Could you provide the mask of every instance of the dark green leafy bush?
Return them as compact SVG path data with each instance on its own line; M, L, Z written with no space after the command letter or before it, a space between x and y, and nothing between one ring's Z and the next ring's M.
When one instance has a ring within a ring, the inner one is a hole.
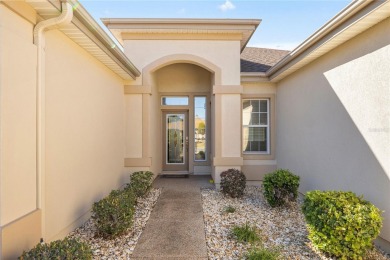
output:
M360 259L364 256L368 249L372 248L373 241L379 234L382 224L382 219L380 210L369 202L351 192L333 191L309 191L306 195L302 209L308 224L309 237L315 247L325 252L342 259Z
M113 190L109 195L98 202L95 202L92 209L93 213L92 217L95 221L95 223L97 230L97 234L105 238L110 238L115 237L122 234L129 228L130 228L133 222L133 217L135 209L135 196L132 190Z
M240 226L234 226L232 230L232 234L235 236L238 241L242 242L246 242L253 243L261 240L258 234L258 230L256 227L248 225L248 223L244 224L246 225Z
M264 196L268 202L272 207L281 206L285 204L289 201L293 201L297 199L298 191L300 177L293 174L287 170L280 169L265 175L263 182L263 192Z
M134 193L137 197L142 197L146 195L152 186L153 177L153 173L149 171L138 171L130 175L130 184L125 188L128 189L132 189Z
M280 259L281 255L279 248L271 248L259 247L255 247L248 252L245 259L252 260L275 260Z
M35 259L45 260L58 259L62 260L85 259L92 259L92 251L89 245L83 242L74 239L64 238L66 239L54 241L48 244L39 244L32 249L28 251L23 253L19 258L20 260Z
M238 198L243 196L246 185L246 178L242 171L240 171L236 169L228 169L228 170L221 173L221 191L225 194L229 195L233 198Z

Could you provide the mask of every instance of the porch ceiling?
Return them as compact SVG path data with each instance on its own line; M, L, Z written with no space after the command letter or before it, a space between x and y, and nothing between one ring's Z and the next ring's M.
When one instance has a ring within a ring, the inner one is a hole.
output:
M138 70L118 47L79 3L75 1L70 1L74 9L74 16L71 23L65 26L62 26L59 30L76 43L109 68L123 79L128 80L133 79L141 74ZM59 16L61 8L59 1L35 0L26 0L37 12L41 20Z
M102 18L102 21L109 29L117 39L117 40L123 44L123 39L200 39L215 40L219 39L226 40L239 40L241 44L241 51L243 50L261 21L257 19L145 19L123 18Z

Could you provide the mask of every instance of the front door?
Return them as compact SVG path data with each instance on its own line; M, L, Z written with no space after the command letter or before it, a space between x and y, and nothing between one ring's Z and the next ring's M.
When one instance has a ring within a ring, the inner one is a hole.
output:
M188 152L189 148L188 131L188 111L164 111L163 114L163 171L169 171L188 172Z

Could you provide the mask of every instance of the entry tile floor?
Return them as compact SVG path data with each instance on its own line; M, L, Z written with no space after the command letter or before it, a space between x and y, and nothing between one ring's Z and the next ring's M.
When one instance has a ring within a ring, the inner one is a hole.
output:
M163 189L157 203L139 240L131 259L207 259L207 251L203 218L203 213L200 188L211 188L214 186L209 183L211 176L197 176L191 175L187 178L181 177L163 177L159 176L154 183L154 187Z

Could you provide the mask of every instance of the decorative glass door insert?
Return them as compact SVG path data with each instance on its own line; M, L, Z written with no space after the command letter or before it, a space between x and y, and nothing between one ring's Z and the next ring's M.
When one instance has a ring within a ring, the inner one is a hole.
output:
M166 116L167 136L166 134L167 153L166 164L184 164L185 156L185 137L184 133L185 127L185 114L167 114Z

